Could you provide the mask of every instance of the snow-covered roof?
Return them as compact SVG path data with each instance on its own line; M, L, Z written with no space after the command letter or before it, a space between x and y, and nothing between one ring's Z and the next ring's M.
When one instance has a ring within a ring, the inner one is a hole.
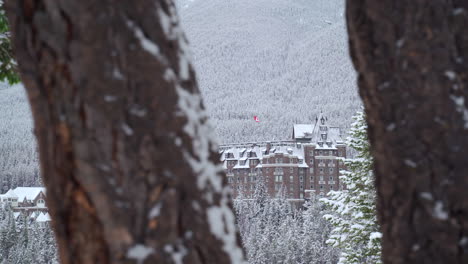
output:
M14 219L18 219L18 217L19 217L21 213L19 212L15 212L13 213Z
M46 193L46 189L43 187L18 187L13 190L14 194L16 194L18 198L19 203L20 202L24 201L24 199L29 200L33 200L38 196L40 192Z
M37 215L36 221L39 222L47 222L51 221L50 215L47 213L43 214L45 213L40 213L38 217Z
M312 136L313 129L313 125L309 124L295 124L293 128L293 137L294 139L311 138Z
M3 197L12 198L18 198L18 195L11 189L7 191L8 192L4 194Z

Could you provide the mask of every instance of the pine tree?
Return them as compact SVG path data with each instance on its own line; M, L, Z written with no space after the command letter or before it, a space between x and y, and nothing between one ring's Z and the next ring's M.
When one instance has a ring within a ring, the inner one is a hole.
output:
M5 14L4 7L4 1L0 0L0 81L7 81L11 84L17 83L20 81L19 76L17 72L17 66L12 54L13 54L11 44L10 38L10 34L8 22Z
M331 191L328 197L320 199L330 207L334 214L328 214L323 217L331 222L335 227L332 231L327 243L331 245L342 249L339 263L344 264L381 263L381 235L377 221L376 212L376 193L374 185L374 176L372 171L373 161L369 149L369 144L367 136L367 127L364 115L361 111L354 116L355 121L352 126L348 140L348 146L356 150L358 154L356 158L344 160L347 170L341 172L340 180L346 186L347 190Z

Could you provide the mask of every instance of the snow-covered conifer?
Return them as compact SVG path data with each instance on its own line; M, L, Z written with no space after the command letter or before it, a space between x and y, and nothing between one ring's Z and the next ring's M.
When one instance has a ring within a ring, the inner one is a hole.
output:
M359 112L354 117L355 121L352 126L348 140L348 146L356 150L357 154L356 158L344 160L347 170L341 171L340 181L346 186L346 189L338 191L330 191L328 198L322 198L321 201L328 205L334 213L325 215L324 218L330 221L335 227L332 231L327 243L342 250L339 262L339 264L356 264L369 263L376 264L381 263L381 235L377 221L376 212L376 193L374 185L374 176L372 171L373 161L369 149L369 144L367 136L367 126L363 112Z

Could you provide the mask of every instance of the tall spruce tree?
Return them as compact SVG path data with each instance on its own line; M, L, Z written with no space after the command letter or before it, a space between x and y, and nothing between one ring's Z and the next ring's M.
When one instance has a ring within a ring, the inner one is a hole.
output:
M11 84L18 83L19 81L19 76L17 70L16 62L13 57L11 44L9 27L4 8L4 1L0 0L0 81L7 81Z
M335 191L331 191L328 197L320 199L330 207L334 214L328 214L323 217L331 222L335 227L332 231L327 243L331 245L342 249L339 263L342 264L382 263L381 258L381 235L377 221L376 212L376 193L374 185L374 176L372 171L373 161L369 149L369 144L367 136L367 127L364 114L359 111L354 117L355 121L352 126L348 140L348 146L357 151L356 158L344 160L347 170L341 171L340 179L346 186L346 190Z

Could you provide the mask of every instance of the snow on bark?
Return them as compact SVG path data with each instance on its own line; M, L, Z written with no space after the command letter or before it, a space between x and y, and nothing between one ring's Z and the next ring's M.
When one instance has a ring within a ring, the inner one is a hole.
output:
M128 249L127 254L127 258L136 260L138 264L142 264L148 256L154 253L154 251L152 248L139 244L136 245Z
M152 41L146 37L141 28L136 25L133 21L129 20L127 20L127 26L131 29L132 29L135 35L135 36L139 41L143 49L145 50L154 56L157 57L160 55L160 51L158 46Z
M191 59L187 41L181 28L174 5L169 5L169 15L159 8L157 13L164 32L168 39L177 41L179 49L177 54L179 60L178 69L167 68L164 75L164 79L175 84L177 94L179 98L177 105L180 111L180 114L186 118L186 123L184 127L184 132L191 138L192 144L192 151L184 151L184 157L197 175L197 187L204 192L206 201L210 205L206 213L211 232L223 243L223 248L226 254L230 257L231 263L245 263L242 249L237 244L237 233L235 223L235 217L233 212L229 205L230 194L230 188L223 185L223 178L224 172L222 166L211 159L212 153L217 151L217 145L215 141L214 129L209 125L207 112L204 108L201 96L197 90L193 93L183 87L183 82L190 79ZM213 198L215 194L221 195L219 205L215 204Z

